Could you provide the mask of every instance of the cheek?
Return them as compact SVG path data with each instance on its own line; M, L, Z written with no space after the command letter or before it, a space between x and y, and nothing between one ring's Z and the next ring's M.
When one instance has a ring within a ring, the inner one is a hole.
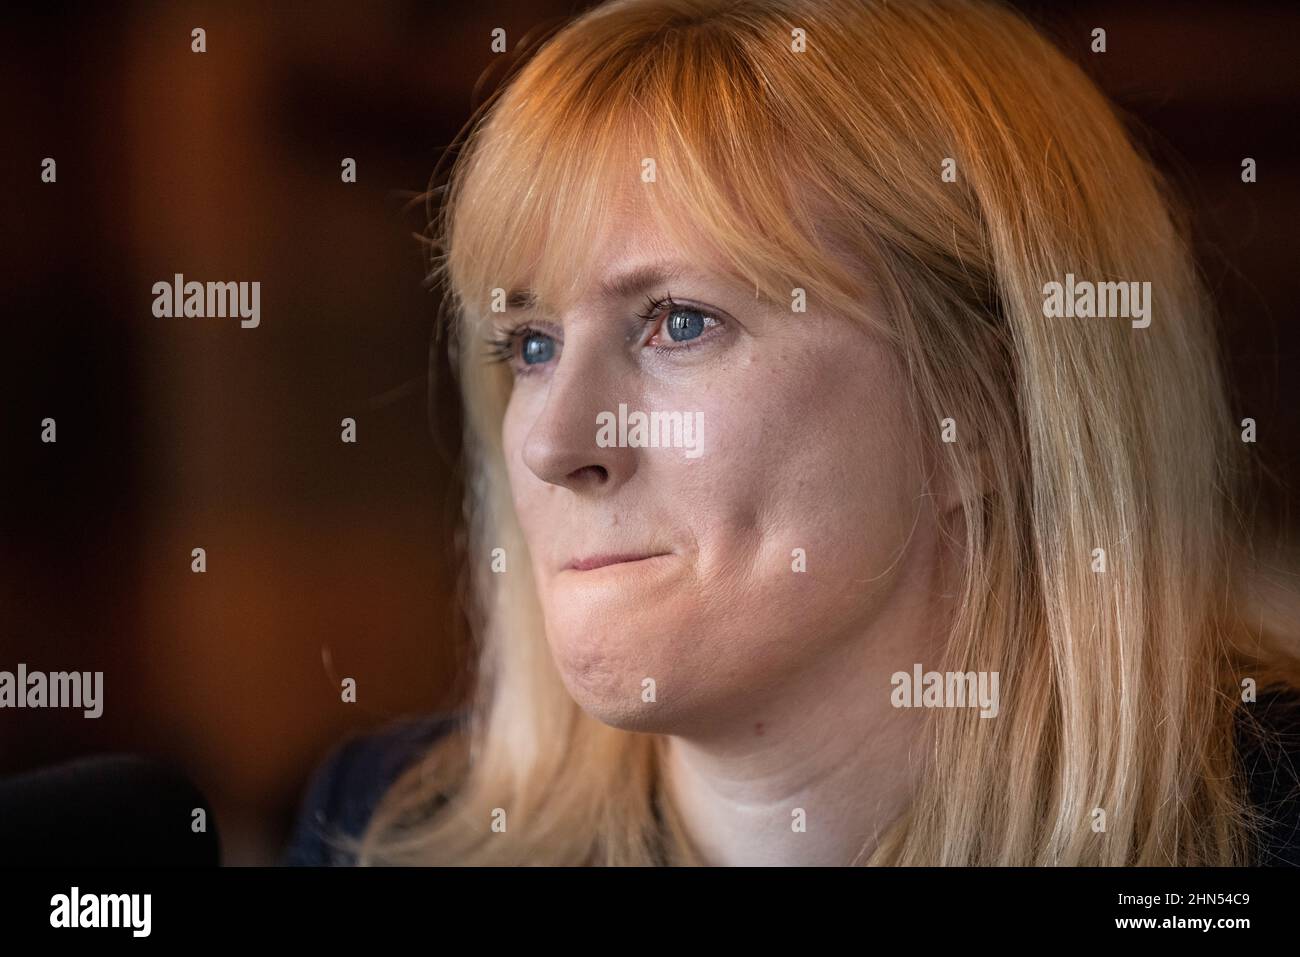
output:
M546 505L549 498L557 492L557 488L540 481L528 468L522 457L530 425L536 418L542 404L540 395L524 391L516 391L508 405L502 421L502 451L516 515L526 540L540 540L533 537L546 534L550 522L554 520L553 510Z
M521 410L518 403L512 399L503 417L501 435L503 457L506 464L509 482L513 493L517 496L522 487L520 469L524 466L521 457L524 439L526 434Z
M772 634L830 628L858 619L870 609L874 593L888 587L888 574L914 532L923 476L918 464L919 437L907 413L905 381L882 350L859 337L827 335L804 351L784 350L771 362L758 354L728 382L717 384L705 419L714 423L712 441L691 477L692 502L703 503L690 517L699 537L701 567L713 616L770 623Z

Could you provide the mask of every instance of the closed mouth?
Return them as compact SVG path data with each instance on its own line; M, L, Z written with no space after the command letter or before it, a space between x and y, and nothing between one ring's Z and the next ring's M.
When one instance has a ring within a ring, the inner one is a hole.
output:
M599 554L575 560L566 566L566 570L583 571L588 571L613 565L634 563L664 556L670 553L637 554L633 553L623 553L621 554Z

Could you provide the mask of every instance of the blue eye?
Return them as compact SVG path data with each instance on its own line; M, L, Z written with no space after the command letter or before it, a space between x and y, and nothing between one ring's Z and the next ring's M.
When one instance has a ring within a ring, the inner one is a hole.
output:
M536 332L529 332L522 338L521 347L521 357L523 362L530 365L543 363L549 361L554 357L555 347L555 341L550 337L544 334Z
M648 312L636 314L643 322L657 330L644 345L657 354L678 353L697 347L693 340L704 338L700 345L712 340L709 334L725 324L714 313L676 302L666 297L650 300ZM491 362L505 364L517 375L525 375L556 360L561 350L563 338L551 335L528 322L487 338L487 357ZM663 344L662 333L673 345Z
M714 312L675 301L669 293L659 298L649 297L647 304L648 308L637 315L642 321L656 330L648 343L659 353L696 347L690 340L700 339L724 324ZM667 341L677 345L655 344L661 335L666 335Z
M665 322L665 329L669 337L674 341L685 341L696 338L702 334L705 328L706 320L704 314L696 310L679 307L671 312Z

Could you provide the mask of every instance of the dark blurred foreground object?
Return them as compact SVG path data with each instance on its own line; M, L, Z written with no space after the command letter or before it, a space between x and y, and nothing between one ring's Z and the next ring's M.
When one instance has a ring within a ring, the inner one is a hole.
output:
M201 793L179 772L157 761L134 755L116 754L90 757L0 780L0 867L51 867L74 866L111 867L211 867L220 864L220 847L212 811ZM195 809L203 809L206 830L194 831Z

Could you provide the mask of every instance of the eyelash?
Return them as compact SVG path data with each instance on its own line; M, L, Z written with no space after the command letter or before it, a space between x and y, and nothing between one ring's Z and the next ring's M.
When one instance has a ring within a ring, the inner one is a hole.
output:
M489 336L487 340L487 357L490 363L511 363L516 357L516 344L527 336L535 334L554 338L547 332L526 322L495 335ZM655 323L664 311L687 310L696 312L715 322L714 329L722 325L722 320L714 313L677 302L669 293L661 297L647 296L645 312L635 313L635 317L647 325ZM656 353L677 352L688 350L703 344L702 340L708 334L707 330L694 341L686 341L673 346L657 346L652 348ZM517 374L530 374L531 368L526 365L517 370Z

